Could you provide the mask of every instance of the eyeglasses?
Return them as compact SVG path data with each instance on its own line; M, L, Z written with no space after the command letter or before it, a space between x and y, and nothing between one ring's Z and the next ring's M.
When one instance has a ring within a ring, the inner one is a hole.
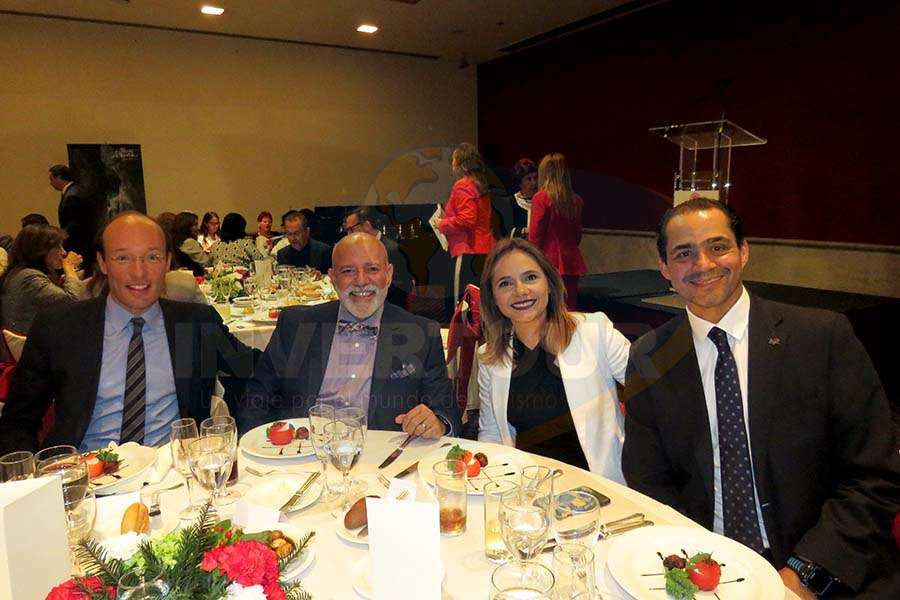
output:
M155 266L163 263L166 259L166 255L158 252L151 252L143 256L137 256L129 254L114 254L109 259L114 265L124 266L136 262L140 262Z
M359 230L364 226L365 222L360 222L350 226L345 226L343 229L346 234L350 234L355 232Z

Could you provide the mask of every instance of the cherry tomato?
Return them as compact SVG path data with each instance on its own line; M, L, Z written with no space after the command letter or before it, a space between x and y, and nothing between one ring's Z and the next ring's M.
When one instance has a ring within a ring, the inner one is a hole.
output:
M305 440L309 438L309 431L305 426L301 426L296 429L295 437L300 440Z
M488 460L487 456L483 453L479 452L474 455L474 459L477 460L482 468L488 465Z
M476 477L480 474L481 468L481 464L476 460L472 459L467 465L467 476L471 479Z
M94 456L89 456L91 457L86 457L84 461L88 469L89 478L94 478L99 476L103 474L104 470L104 463Z
M288 424L280 421L268 429L267 436L273 445L288 445L294 438L294 429Z
M695 563L696 569L688 570L688 575L691 581L702 591L711 591L715 589L719 583L721 576L721 566L714 560L707 562L699 562Z

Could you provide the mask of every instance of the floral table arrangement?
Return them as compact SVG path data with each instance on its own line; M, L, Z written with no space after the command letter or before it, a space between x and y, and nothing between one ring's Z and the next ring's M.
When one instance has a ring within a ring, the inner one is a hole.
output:
M243 292L242 278L240 274L232 272L214 277L207 281L210 286L210 294L216 302L228 302L237 297L241 296Z
M281 575L289 564L301 555L314 535L311 531L301 539L288 541L278 532L244 533L227 521L217 522L210 506L206 505L192 526L149 541L144 537L135 537L136 546L123 553L129 558L111 558L109 550L96 540L88 539L75 550L86 576L69 580L51 590L45 600L108 600L116 598L117 584L126 573L156 573L168 591L158 597L170 600L312 600L299 583L283 582ZM273 538L280 538L282 544L270 544ZM118 548L116 554L122 556L122 548Z

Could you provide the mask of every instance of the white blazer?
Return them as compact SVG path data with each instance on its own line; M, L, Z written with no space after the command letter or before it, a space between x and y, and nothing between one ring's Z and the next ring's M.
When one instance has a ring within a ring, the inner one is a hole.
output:
M626 338L614 328L608 317L601 312L577 316L579 323L568 347L558 355L557 360L576 432L591 472L625 485L621 465L621 457L624 438L623 416L619 408L615 382L624 383L630 344ZM512 365L510 349L506 363L488 366L479 362L478 377L480 392L479 440L514 446L516 431L508 422L507 411ZM483 344L479 349L479 354L485 350Z

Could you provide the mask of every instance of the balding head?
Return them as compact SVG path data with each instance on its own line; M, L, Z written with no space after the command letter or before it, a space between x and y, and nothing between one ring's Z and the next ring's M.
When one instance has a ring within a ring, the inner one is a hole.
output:
M374 236L364 233L354 233L344 238L336 244L333 250L332 267L329 274L339 295L341 303L348 311L359 319L365 319L377 311L384 303L393 276L393 266L389 264L385 246Z

